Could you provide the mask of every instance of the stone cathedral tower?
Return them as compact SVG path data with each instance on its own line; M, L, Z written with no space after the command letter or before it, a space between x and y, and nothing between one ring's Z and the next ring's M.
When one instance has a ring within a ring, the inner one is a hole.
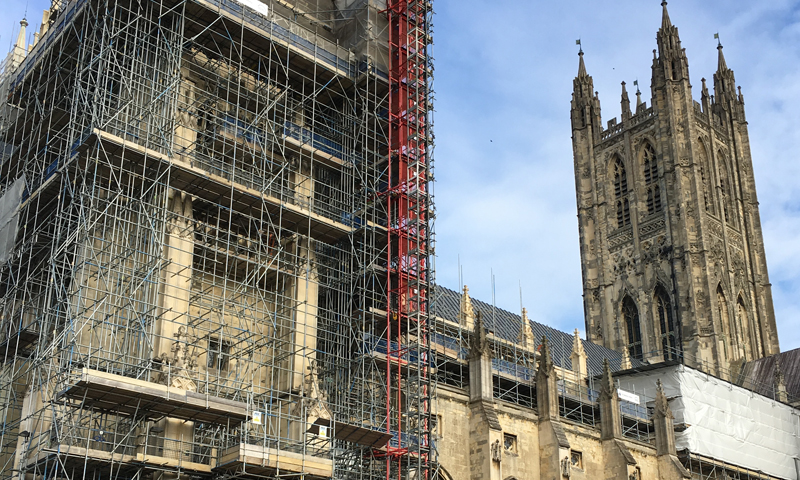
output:
M719 47L719 65L714 77L714 95L710 95L703 78L699 103L693 100L688 61L676 27L671 23L665 2L652 65L651 106L642 101L638 88L634 108L622 83L621 120L613 119L602 127L600 103L581 51L578 75L575 79L571 113L586 323L589 340L613 349L627 350L631 357L653 362L678 360L724 377L743 362L780 352L757 202L743 97Z

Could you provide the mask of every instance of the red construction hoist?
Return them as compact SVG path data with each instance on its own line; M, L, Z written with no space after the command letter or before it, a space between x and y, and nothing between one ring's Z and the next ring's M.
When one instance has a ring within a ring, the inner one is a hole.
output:
M431 6L430 0L388 0L387 5L389 24L390 62L388 190L386 194L388 213L388 234L387 383L387 432L394 437L387 447L386 458L387 480L391 477L391 462L397 462L398 480L404 475L400 464L408 454L413 456L423 475L427 479L430 444L430 399L428 310L430 272L429 255L430 233L429 160L429 76L431 71L428 53Z

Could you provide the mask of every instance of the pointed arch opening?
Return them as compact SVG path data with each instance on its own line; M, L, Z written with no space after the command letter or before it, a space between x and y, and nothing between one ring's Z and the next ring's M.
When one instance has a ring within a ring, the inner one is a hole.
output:
M654 298L655 318L659 327L661 348L664 360L678 360L681 356L680 332L671 302L666 290L663 286L658 285L654 292Z
M734 201L734 191L727 158L721 150L718 153L718 160L719 166L718 170L721 199L720 198L721 209L724 214L725 219L728 224L736 224Z
M699 140L698 157L698 161L700 172L703 203L706 211L712 214L716 214L715 204L713 196L713 190L711 187L713 180L709 166L709 156L703 140Z
M625 324L626 332L626 347L631 358L643 360L643 348L639 312L635 303L631 297L626 295L622 302L622 313Z
M628 197L628 182L626 169L620 157L616 156L613 167L614 185L615 198L616 202L617 223L617 227L621 228L630 224L630 207Z
M753 359L751 344L752 341L749 329L749 315L742 295L740 294L737 300L737 327L740 331L740 337L742 341L741 349L746 359Z
M661 191L659 183L659 167L655 149L649 141L644 144L642 151L642 159L644 174L647 203L647 208L648 214L653 214L662 211Z
M644 144L642 152L642 158L644 169L645 184L649 185L657 182L659 173L657 157L653 146L649 141Z
M725 358L732 361L736 359L734 344L738 343L735 336L735 332L732 327L727 300L723 289L722 284L718 284L716 293L717 299L717 306L722 332Z

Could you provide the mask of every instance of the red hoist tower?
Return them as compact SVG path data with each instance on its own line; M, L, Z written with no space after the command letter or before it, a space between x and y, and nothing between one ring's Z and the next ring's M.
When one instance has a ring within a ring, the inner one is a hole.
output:
M386 448L386 479L429 478L434 448L431 444L431 403L429 305L432 271L430 259L432 213L431 184L432 133L430 129L432 64L429 56L432 8L431 0L388 0L390 65L389 124L389 176L387 196L388 228L387 389L387 429L394 437Z

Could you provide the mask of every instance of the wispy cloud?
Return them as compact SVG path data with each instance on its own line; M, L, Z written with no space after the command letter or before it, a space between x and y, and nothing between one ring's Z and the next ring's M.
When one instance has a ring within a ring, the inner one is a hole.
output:
M438 282L456 288L459 253L472 294L491 300L490 270L497 277L497 305L519 311L518 281L522 283L525 305L536 319L566 330L583 325L583 315L568 103L577 66L575 39L582 38L588 68L601 97L605 120L619 115L620 81L626 81L632 94L632 82L637 79L648 102L655 34L661 23L661 9L656 2L617 1L613 8L586 0L532 4L524 1L479 2L470 0L455 2L439 1L436 8L437 118L436 126ZM800 164L794 158L800 153L798 57L799 15L795 1L756 2L715 0L702 2L672 2L669 11L686 47L696 96L702 76L710 80L716 68L717 52L713 33L720 32L729 66L734 69L745 94L764 233L783 349L800 348L800 244L794 240L800 233Z

